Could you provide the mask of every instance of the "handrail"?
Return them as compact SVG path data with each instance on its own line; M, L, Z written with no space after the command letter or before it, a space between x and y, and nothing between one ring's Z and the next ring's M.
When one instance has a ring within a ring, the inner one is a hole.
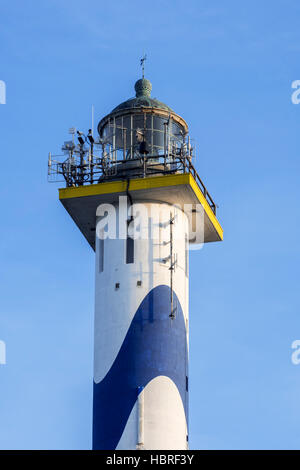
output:
M180 172L185 173L190 173L194 178L207 202L216 216L216 205L214 201L200 177L191 161L191 156L171 153L168 155L142 155L138 157L126 160L115 160L111 162L106 162L104 158L92 156L91 162L87 163L80 160L73 156L72 160L69 158L62 162L52 160L49 176L49 180L57 181L57 175L62 175L66 183L67 187L98 183L113 179L122 179L127 173L130 178L160 174L166 175Z

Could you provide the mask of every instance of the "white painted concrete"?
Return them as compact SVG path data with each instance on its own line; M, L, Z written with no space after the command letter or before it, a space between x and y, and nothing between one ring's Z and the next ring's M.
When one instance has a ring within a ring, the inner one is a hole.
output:
M155 224L158 229L155 238L141 239L135 240L134 264L126 264L126 239L104 239L104 267L103 272L99 272L99 265L100 245L96 239L95 302L94 383L99 383L105 376L110 369L120 349L133 318L140 304L150 290L159 285L165 285L170 286L170 223L170 214L174 215L173 236L173 254L177 260L173 277L173 289L179 299L183 312L186 324L188 343L188 273L186 273L186 247L185 236L188 231L188 222L187 217L181 210L164 203L145 203L148 210L148 215L141 215L140 226L142 231L147 232L149 219L151 213L159 216ZM181 397L176 387L170 379L164 378L156 378L145 388L145 427L144 431L145 439L145 448L184 449L186 444L186 425ZM138 426L137 407L135 406L132 411L121 440L119 444L121 449L135 449L138 441ZM117 223L120 216L117 206ZM137 287L137 281L142 281L142 285ZM119 288L115 289L118 282Z
M154 379L144 388L144 444L143 449L152 450L184 450L188 449L188 444L186 440L187 430L187 426L184 409L180 395L176 386L168 377L163 376L159 376ZM139 419L137 409L137 402L131 413L118 446L117 450L133 449L137 442L138 434L137 427L135 426ZM159 427L156 425L159 421Z

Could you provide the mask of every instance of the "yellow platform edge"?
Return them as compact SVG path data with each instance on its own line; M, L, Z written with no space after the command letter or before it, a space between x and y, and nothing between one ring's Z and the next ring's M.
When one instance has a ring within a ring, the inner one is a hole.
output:
M192 189L197 198L203 207L206 213L218 234L221 240L223 240L223 230L215 215L194 178L191 174L187 173L186 174L168 175L154 177L130 179L129 192L140 190L170 186L185 185L189 185ZM77 187L59 188L59 200L66 199L115 193L122 193L126 192L127 185L127 181L114 181L110 182L107 182Z

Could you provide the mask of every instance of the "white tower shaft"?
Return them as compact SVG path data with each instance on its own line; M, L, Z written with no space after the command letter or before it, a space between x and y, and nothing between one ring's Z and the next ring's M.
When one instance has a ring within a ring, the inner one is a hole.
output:
M187 449L188 445L188 281L188 218L179 208L156 202L135 206L134 225L138 239L120 238L119 222L125 217L120 208L115 206L115 215L112 219L118 226L115 238L96 239L94 388L93 449ZM103 221L99 216L96 222ZM104 236L97 230L97 235Z

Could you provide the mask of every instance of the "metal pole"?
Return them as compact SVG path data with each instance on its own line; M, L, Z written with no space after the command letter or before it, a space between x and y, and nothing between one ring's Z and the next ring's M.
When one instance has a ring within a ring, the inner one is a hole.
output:
M92 105L92 125L91 129L92 133L92 137L94 134L94 105Z
M90 163L91 179L91 184L93 184L93 150L94 146L92 142L91 144L90 155Z
M124 129L123 142L124 147L123 154L123 159L126 160L126 130L127 132L126 128Z
M51 167L52 163L51 158L51 152L49 152L48 157L48 175L50 175L51 171Z
M83 185L83 175L84 169L83 170L84 157L84 153L83 146L84 145L80 144L80 175L79 184L82 185Z
M113 160L116 160L116 123L115 118L114 116L113 132Z
M164 171L166 171L166 161L167 145L167 130L166 125L167 127L167 122L164 122Z
M144 388L145 387L141 386L138 391L139 391L138 400L138 441L137 448L141 450L144 446Z
M174 301L173 298L173 272L174 268L173 251L173 227L174 219L171 212L170 213L170 269L170 293L171 307L170 318L173 319L175 318L173 306Z
M153 131L154 133L153 126L153 115L152 113L151 120L151 152L152 156L154 154L153 145L154 138Z
M131 114L130 123L130 157L132 160L133 156L133 117Z
M167 151L168 155L168 160L170 157L170 134L171 122L171 118L169 115L168 126L168 153Z

